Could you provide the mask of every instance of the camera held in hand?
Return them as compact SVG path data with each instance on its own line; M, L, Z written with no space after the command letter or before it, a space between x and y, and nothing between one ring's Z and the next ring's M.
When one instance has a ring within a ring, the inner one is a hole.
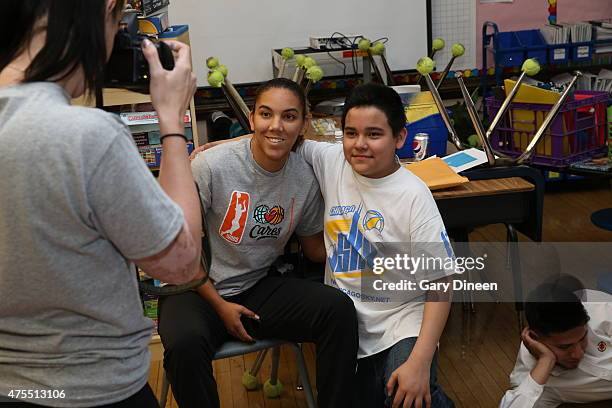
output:
M161 64L165 70L172 70L174 67L174 59L172 51L167 44L154 38L143 35L138 32L138 24L136 12L125 12L120 23L120 28L116 35L112 53L105 72L105 87L124 88L140 92L147 93L149 85L149 70L147 61L142 51L141 46L143 40L148 39L154 44L157 49Z

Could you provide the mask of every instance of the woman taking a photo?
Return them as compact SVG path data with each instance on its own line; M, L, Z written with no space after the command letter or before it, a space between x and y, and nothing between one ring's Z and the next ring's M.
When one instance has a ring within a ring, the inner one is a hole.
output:
M124 4L124 0L3 0L0 4L0 33L3 45L0 54L0 277L0 399L9 397L14 406L75 406L150 407L158 406L147 384L149 361L148 345L153 324L143 316L136 281L134 262L152 276L170 283L184 283L198 277L201 227L199 204L187 157L182 118L195 88L188 47L175 42L169 44L176 58L173 71L163 70L154 45L145 41L142 49L150 65L152 103L158 112L163 140L163 157L158 184L142 160L127 128L113 115L97 109L70 106L70 99L95 90L102 82Z

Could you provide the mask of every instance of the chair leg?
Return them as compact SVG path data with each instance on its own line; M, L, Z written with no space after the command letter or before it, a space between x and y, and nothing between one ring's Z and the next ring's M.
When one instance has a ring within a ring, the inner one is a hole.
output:
M506 224L507 232L507 268L510 272L513 279L514 292L516 299L515 304L515 308L517 315L519 333L522 332L524 325L523 315L524 309L524 305L522 281L522 275L521 266L519 258L518 237L517 231L512 224Z
M264 349L264 350L259 351L255 361L253 365L249 371L250 375L257 376L258 373L265 358L268 351L268 349Z
M164 371L163 373L163 377L161 393L159 401L159 404L160 408L165 408L167 400L168 393L170 385L166 375Z
M296 390L299 391L303 391L303 386L301 380L301 378L299 373L300 372L296 373ZM303 353L302 343L297 343L297 346L301 349L299 350Z
M273 348L272 357L272 365L271 370L270 383L274 385L277 383L278 377L278 372L280 357L280 346L277 346Z
M295 354L298 372L302 380L303 387L305 392L305 396L308 408L317 408L315 400L313 391L309 380L308 373L303 355L301 349L298 345L294 343L290 343L290 347L292 348Z

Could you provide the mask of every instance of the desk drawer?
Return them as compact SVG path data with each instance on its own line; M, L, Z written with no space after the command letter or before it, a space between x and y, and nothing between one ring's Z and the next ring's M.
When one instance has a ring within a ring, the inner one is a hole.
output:
M529 217L532 192L523 192L519 193L515 193L486 196L478 196L440 200L436 201L445 225L447 229L464 228L469 228L500 223L511 223L516 224L525 222Z

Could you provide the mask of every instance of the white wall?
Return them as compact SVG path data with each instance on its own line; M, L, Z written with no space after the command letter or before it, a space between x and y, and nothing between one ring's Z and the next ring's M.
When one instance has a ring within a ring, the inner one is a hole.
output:
M209 56L217 56L229 69L229 77L234 83L259 82L272 78L271 49L286 47L306 47L311 34L330 36L335 30L347 35L360 34L372 39L388 36L387 57L392 70L413 69L419 57L427 54L427 33L426 0L310 0L304 1L284 0L170 0L169 16L171 24L189 24L193 60L199 86L207 86L205 60Z

